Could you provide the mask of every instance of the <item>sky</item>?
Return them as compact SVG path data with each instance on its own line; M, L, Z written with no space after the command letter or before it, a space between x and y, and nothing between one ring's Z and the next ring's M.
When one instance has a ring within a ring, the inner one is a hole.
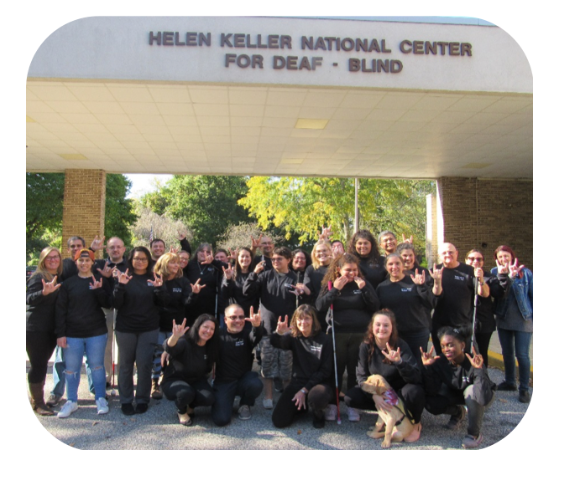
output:
M126 175L132 183L132 187L128 196L128 198L139 198L145 194L155 190L157 182L158 180L163 185L174 175L164 174L126 174Z

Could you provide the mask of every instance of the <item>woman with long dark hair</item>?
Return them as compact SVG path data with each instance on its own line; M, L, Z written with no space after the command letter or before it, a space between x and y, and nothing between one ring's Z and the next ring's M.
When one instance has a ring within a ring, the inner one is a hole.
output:
M356 232L352 237L348 245L348 252L358 257L360 261L359 266L366 280L371 284L374 289L386 278L387 273L384 266L384 259L380 254L378 246L375 238L369 230L364 229Z
M519 393L519 401L523 403L529 403L531 395L529 390L530 368L531 363L529 351L533 333L533 272L519 263L514 252L509 246L501 245L495 251L495 259L498 267L492 269L492 273L499 276L501 280L508 273L510 284L507 295L496 299L495 310L499 338L503 356L505 371L505 381L498 385L498 390L516 391L516 372L515 361L518 361Z
M335 259L330 265L322 283L322 289L316 302L317 309L321 312L326 312L333 305L333 319L335 334L338 386L342 387L343 374L347 369L347 391L357 384L356 369L359 358L359 348L362 342L364 334L372 315L378 308L378 300L374 289L370 283L365 280L359 268L359 261L356 256L346 253ZM359 421L360 417L357 411L351 408L348 412L350 421ZM326 419L331 420L336 412L336 405L331 405Z
M360 386L371 375L382 375L394 390L402 399L406 408L404 421L412 421L415 427L412 433L404 441L409 442L415 442L420 437L421 427L421 418L425 403L425 398L420 371L417 360L406 342L400 338L394 313L388 309L382 309L373 315L360 348L357 370L357 379L358 385L349 390L345 396L345 403L352 408L373 410L376 406L387 410L391 408L383 396L369 394L363 391Z
M214 316L207 314L202 314L196 319L191 328L186 325L186 320L179 326L174 320L172 335L164 343L165 350L169 356L169 364L165 367L162 387L166 398L175 402L180 425L189 426L193 425L194 408L200 406L211 406L215 399L213 389L207 380L217 358L219 342L218 325Z
M255 312L258 312L259 302L257 295L253 294L243 294L243 287L250 273L254 270L256 263L255 256L249 247L241 247L236 252L236 259L234 267L222 267L223 275L220 298L223 307L226 308L231 304L237 304L241 306L244 312L249 312L253 306ZM246 328L251 328L249 323Z
M54 247L46 247L41 251L37 268L27 282L26 299L26 351L31 365L27 376L30 395L30 402L34 411L39 415L46 416L56 415L45 403L44 396L44 389L49 360L54 352L57 340L55 332L55 307L61 285L57 283L57 278L62 274L62 262L61 255L58 249Z
M159 331L159 304L163 304L165 296L161 289L163 282L161 277L153 274L151 254L146 247L138 246L131 251L127 260L128 268L124 273L116 272L116 281L113 294L113 307L117 309L116 328L116 338L118 346L119 364L119 374L118 383L122 413L126 415L141 414L147 412L152 384L151 377L154 351ZM137 385L135 397L136 405L135 410L133 404L134 394L133 371L134 361L137 367Z

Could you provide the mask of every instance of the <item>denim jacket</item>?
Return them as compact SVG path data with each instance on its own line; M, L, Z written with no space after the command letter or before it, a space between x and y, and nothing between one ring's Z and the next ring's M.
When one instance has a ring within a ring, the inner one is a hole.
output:
M529 269L525 268L522 271L522 278L518 278L513 279L507 294L503 298L495 299L495 314L502 319L505 316L508 306L509 301L512 301L512 298L516 298L519 309L525 321L533 321L533 273ZM497 273L497 268L496 267L491 270L491 272L496 275Z

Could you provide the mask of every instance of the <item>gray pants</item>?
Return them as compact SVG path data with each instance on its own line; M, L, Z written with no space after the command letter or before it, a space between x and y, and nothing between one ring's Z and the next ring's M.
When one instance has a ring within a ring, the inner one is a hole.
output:
M135 398L137 404L150 403L151 385L152 387L151 376L153 361L153 356L158 336L158 329L152 331L139 333L129 333L116 331L116 337L118 346L119 362L119 372L118 385L121 404L133 403L134 397L134 390L133 375L134 361L137 368L137 384Z
M117 315L117 311L114 309L108 309L102 308L103 311L106 317L106 324L108 332L108 337L105 352L104 361L104 365L106 373L106 381L111 383L112 369L112 355L113 351L112 346L115 339L113 332L115 325L115 318Z

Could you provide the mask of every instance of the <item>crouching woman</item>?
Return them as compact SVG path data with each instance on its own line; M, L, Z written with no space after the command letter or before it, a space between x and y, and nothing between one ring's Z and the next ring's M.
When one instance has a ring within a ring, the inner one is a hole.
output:
M463 423L468 409L468 423L467 434L464 438L462 444L463 448L476 448L482 443L483 439L481 432L482 421L485 409L491 404L494 398L495 385L489 378L482 355L478 354L473 346L471 356L465 353L465 347L470 336L472 326L443 327L438 332L438 337L443 355L435 356L433 351L434 347L427 353L421 350L423 367L423 379L426 396L426 408L432 415L447 414L452 416L445 428L453 430L459 428Z
M305 412L309 408L313 413L313 427L318 428L323 428L325 423L324 410L330 401L334 401L334 390L331 385L333 378L333 349L331 339L322 331L314 307L307 305L301 305L295 311L289 328L287 315L283 322L279 316L276 332L270 337L272 347L293 351L293 371L291 381L284 390L273 412L272 419L274 425L278 428L284 428L290 425L298 414Z
M186 326L186 319L178 326L174 319L172 336L164 342L165 351L169 356L169 363L164 370L164 375L162 384L163 392L168 400L175 401L180 425L189 426L193 425L194 408L200 406L211 406L214 401L214 392L207 379L211 372L218 352L219 336L216 331L218 327L214 316L207 314L201 314L191 328Z

